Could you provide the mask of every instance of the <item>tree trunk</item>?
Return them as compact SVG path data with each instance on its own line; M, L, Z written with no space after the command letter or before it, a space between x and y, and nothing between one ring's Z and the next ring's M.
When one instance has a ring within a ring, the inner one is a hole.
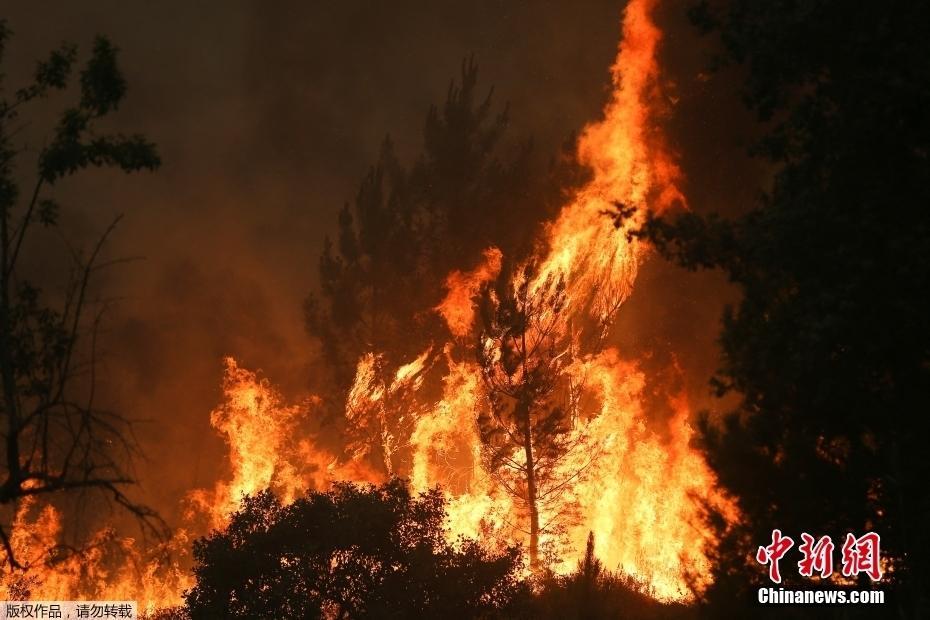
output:
M538 567L539 518L537 502L537 488L535 467L533 451L532 432L529 409L526 407L525 413L523 435L526 466L527 499L530 521L530 530L529 553L531 570L535 571Z
M17 409L16 386L16 378L12 360L9 287L10 289L9 272L10 253L9 234L9 211L7 206L0 206L0 254L0 370L3 392L2 410L7 419L6 438L6 458L7 476L0 494L0 503L5 503L16 496L19 486L20 459L19 454L19 417Z
M539 518L537 502L537 486L535 466L533 451L533 434L531 414L532 406L526 399L525 394L520 400L519 406L522 410L518 412L518 420L522 418L523 425L523 440L526 464L527 500L530 519L530 541L529 545L530 565L531 570L535 572L538 567ZM528 376L527 359L528 352L526 338L526 327L524 323L521 333L521 343L523 374L524 379ZM524 317L526 315L527 309L525 302L522 309Z

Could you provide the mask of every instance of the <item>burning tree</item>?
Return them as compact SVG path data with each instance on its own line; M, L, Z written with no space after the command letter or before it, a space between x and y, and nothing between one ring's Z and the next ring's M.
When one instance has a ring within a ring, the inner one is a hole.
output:
M19 114L28 105L46 97L52 91L66 89L76 60L76 47L64 44L37 65L32 82L0 100L0 380L4 454L1 460L0 504L7 506L24 498L78 490L97 489L105 492L151 527L160 523L152 511L130 500L121 489L132 482L116 449L131 455L134 450L125 416L100 408L95 399L96 347L97 331L105 303L89 316L91 276L106 264L99 261L101 250L119 219L114 220L87 254L69 246L70 260L68 284L57 303L48 301L23 258L35 227L56 228L60 206L44 192L65 178L89 167L116 167L126 172L156 168L160 162L153 145L141 136L97 133L96 124L117 108L127 88L116 62L116 49L104 38L96 39L91 57L80 75L80 95L77 103L61 112L51 138L38 155L35 179L23 201L16 175L17 157L27 151L13 142L24 127L16 124ZM6 527L0 526L0 535L10 566L18 566ZM0 21L0 53L11 31Z
M565 572L591 530L603 538L599 553L608 565L647 581L658 599L688 600L708 584L704 579L689 587L688 574L707 574L708 553L714 546L697 496L725 505L701 456L690 444L689 407L686 398L666 399L674 415L665 428L655 427L644 406L645 373L606 342L618 308L630 295L648 246L627 233L649 212L659 213L682 201L680 169L657 121L667 112L656 55L661 34L651 19L653 0L636 0L625 7L622 43L612 70L614 89L602 119L583 128L572 162L585 165L587 177L563 184L559 212L551 213L532 182L497 164L492 147L499 135L484 106L470 99L474 76L466 71L461 89L452 87L446 107L428 117L425 154L413 168L401 170L389 150L359 195L360 203L342 213L338 243L330 244L321 261L322 294L308 302L308 329L323 345L323 379L354 373L354 381L330 381L326 392L343 423L345 464L406 476L419 492L439 484L447 495L450 532L509 541L529 539L530 562L537 568L550 543L559 556L548 568ZM503 256L517 264L530 255L533 267L498 277ZM466 342L478 335L477 351ZM432 328L437 315L447 324Z
M538 289L533 286L533 266L525 264L512 280L506 270L498 279L496 285L484 287L481 303L482 326L478 334L477 357L488 392L488 408L478 414L477 421L488 469L508 493L524 503L529 523L529 552L531 567L538 568L540 535L557 521L559 514L549 515L549 522L543 522L543 514L558 504L563 513L566 505L561 500L562 491L583 472L584 466L565 468L566 460L583 444L584 434L575 432L579 417L580 389L564 371L572 359L571 334L565 327L565 285L562 279L547 278Z
M385 140L378 160L361 181L355 200L340 211L336 239L326 238L319 262L320 292L309 295L305 304L307 333L319 340L326 363L321 372L328 395L337 407L342 405L357 370L358 360L373 351L384 356L377 372L382 380L390 373L381 369L402 364L422 351L430 341L441 337L442 327L433 313L423 312L441 298L443 282L449 271L474 262L490 244L505 249L528 243L537 224L555 211L563 195L579 182L583 173L567 141L563 152L546 166L526 141L514 146L505 139L509 119L507 107L495 110L492 88L483 97L479 89L477 65L471 59L462 63L460 79L450 84L444 104L431 107L425 119L423 152L411 166L400 161L389 138Z

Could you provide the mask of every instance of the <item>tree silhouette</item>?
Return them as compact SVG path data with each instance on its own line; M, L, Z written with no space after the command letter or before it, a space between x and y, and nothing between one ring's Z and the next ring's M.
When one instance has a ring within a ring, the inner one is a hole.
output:
M482 327L478 330L477 357L489 396L489 406L477 415L477 423L489 469L505 489L525 505L528 525L530 565L539 569L539 539L545 528L557 525L560 514L552 515L548 522L542 522L541 513L557 504L563 492L581 473L582 467L565 469L566 458L582 447L583 433L573 433L581 419L579 408L580 386L572 384L563 369L572 361L571 331L565 329L565 291L563 281L546 281L537 291L531 288L534 272L532 264L517 268L516 279L511 279L511 270L505 269L494 285L484 287L481 300Z
M722 268L742 291L742 300L724 315L721 336L723 362L715 382L719 391L741 394L741 406L721 424L705 422L702 432L708 457L723 484L737 496L746 519L724 542L716 591L750 595L751 576L762 573L744 564L756 545L770 537L772 529L844 536L846 532L879 531L885 553L895 558L890 579L900 616L921 617L930 610L927 520L930 514L926 481L930 470L925 454L930 402L930 297L926 294L930 276L930 183L928 103L930 99L930 47L923 25L930 17L927 3L914 3L880 11L847 3L817 0L772 5L734 0L716 5L700 3L692 15L705 29L718 31L725 48L721 60L745 65L745 100L766 124L767 133L754 152L772 163L777 173L764 199L736 220L690 214L650 222L643 230L668 257L690 268Z
M319 261L320 293L309 295L305 303L306 331L321 343L326 378L319 387L340 410L360 357L369 352L383 353L383 368L390 369L415 357L444 327L434 313L424 311L441 301L443 280L451 269L475 263L488 245L518 249L529 243L537 222L544 220L557 206L561 195L583 176L567 145L560 157L541 167L529 141L513 146L503 139L508 122L507 108L495 113L491 91L480 97L475 62L463 61L459 82L450 84L444 105L430 107L424 126L423 151L411 167L399 162L390 139L384 141L377 164L365 175L352 206L346 204L340 212L336 240L327 237Z
M29 105L67 87L78 53L73 45L62 45L36 66L31 83L0 99L0 367L3 456L1 460L0 504L9 505L21 498L77 490L102 490L153 528L160 523L152 511L127 499L122 487L133 482L122 464L121 454L134 452L126 418L98 407L94 397L97 329L102 310L88 317L91 275L101 267L100 252L119 219L115 219L88 253L69 247L72 262L63 269L71 275L60 305L46 301L40 283L29 279L23 264L29 248L30 233L38 227L56 228L60 206L48 193L59 181L89 167L115 167L127 172L157 168L159 161L154 146L143 137L101 133L96 125L115 111L125 94L126 84L116 64L117 50L104 38L96 38L91 55L79 76L80 90L77 102L59 115L57 125L36 159L35 177L25 194L21 194L16 163L29 151L17 144L20 115ZM0 526L0 534L10 566L17 566L5 527ZM11 31L0 20L0 60Z
M404 343L399 333L408 327L415 311L412 306L424 293L415 285L426 266L421 245L423 238L429 235L428 225L417 212L415 201L408 198L408 176L397 160L389 138L383 145L378 165L370 170L361 184L352 209L345 205L339 215L338 246L326 237L319 265L322 298L310 295L305 306L309 332L320 339L326 359L335 372L338 384L347 387L352 378L358 358L366 351L387 349L387 343ZM409 344L400 354L409 353Z
M401 618L434 617L461 618L498 617L524 593L518 578L520 555L515 547L496 554L486 551L477 542L463 539L454 547L445 541L443 496L437 489L413 498L405 482L396 479L377 487L339 483L327 492L313 492L285 507L270 491L246 498L226 529L194 543L196 586L185 595L191 618Z

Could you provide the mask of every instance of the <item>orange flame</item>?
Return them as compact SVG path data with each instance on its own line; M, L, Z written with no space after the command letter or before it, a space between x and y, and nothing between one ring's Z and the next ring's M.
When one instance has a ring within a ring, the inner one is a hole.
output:
M501 251L496 248L489 248L484 251L484 261L475 269L469 272L453 271L447 278L446 283L447 295L436 308L447 324L453 336L464 337L470 332L474 318L474 307L473 300L480 290L481 286L497 277L501 269L502 257Z
M596 404L584 419L575 419L571 443L577 446L560 465L571 484L558 501L544 507L541 522L556 522L568 512L560 534L544 532L541 543L557 550L562 561L551 567L559 573L572 569L582 550L589 530L595 533L598 553L607 566L630 574L645 582L655 598L686 601L709 584L707 555L714 543L701 521L703 500L734 513L728 499L715 490L715 479L699 453L688 446L692 435L685 398L672 399L676 412L667 429L650 430L640 402L645 377L613 348L582 354L575 350L583 330L593 330L596 343L605 334L616 311L630 295L647 247L624 233L641 223L648 210L659 212L685 199L678 187L681 175L656 121L664 112L656 54L661 34L650 18L654 0L634 0L625 9L622 41L612 72L614 91L601 122L587 126L578 144L578 157L594 171L593 177L546 228L541 251L530 261L537 267L526 284L532 296L546 295L554 286L565 286L566 319L550 318L571 343L565 353L575 360L564 369L574 385L583 386ZM493 535L513 542L526 536L516 524L525 517L482 463L475 419L478 409L488 406L476 364L454 359L452 344L444 348L449 371L442 400L420 413L408 440L392 434L397 450L406 444L410 451L409 475L416 489L440 484L447 491L450 534ZM471 272L453 272L446 281L448 296L436 307L456 339L470 334L475 317L473 300L480 287L500 272L500 252L488 249L484 263ZM367 364L362 364L352 393L378 401L383 393L368 384ZM523 270L514 278L513 289L522 287ZM619 208L626 220L611 220Z
M283 398L269 383L254 372L241 368L233 358L225 358L224 403L211 414L211 425L223 435L228 446L232 477L229 481L218 480L212 491L198 489L188 494L189 506L186 517L192 521L205 514L210 528L223 528L228 522L229 516L237 510L243 497L271 488L288 504L308 489L325 487L334 480L348 479L374 481L379 478L357 462L340 465L336 456L319 447L307 429L308 417L317 403L313 397L303 406L285 404Z
M207 513L213 528L224 527L228 515L235 511L244 495L254 494L269 487L277 489L289 502L307 486L307 480L299 475L292 464L293 459L283 458L291 447L291 443L286 443L300 416L300 408L295 406L283 406L281 396L264 380L259 380L253 372L240 368L234 359L227 357L224 381L225 403L211 413L211 425L223 434L230 449L230 462L234 478L229 482L219 481L211 493L199 489L191 493L190 498L195 508Z
M181 604L181 592L193 586L193 578L178 558L189 553L190 541L186 531L180 529L171 540L142 551L133 538L118 538L113 528L105 528L93 534L78 553L61 545L62 525L59 511L50 505L43 505L34 497L27 497L20 502L11 528L11 546L18 561L26 568L22 571L6 569L0 570L0 597L4 600L137 600L140 610L147 613Z

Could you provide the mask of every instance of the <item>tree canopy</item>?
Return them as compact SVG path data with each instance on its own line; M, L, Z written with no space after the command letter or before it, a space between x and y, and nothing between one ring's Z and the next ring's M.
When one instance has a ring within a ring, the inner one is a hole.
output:
M546 282L541 293L531 293L530 288L534 273L534 265L519 267L515 284L511 281L512 268L505 268L495 282L485 285L480 298L481 321L475 330L476 355L488 395L486 405L479 409L476 419L486 466L503 488L524 506L528 526L521 528L529 534L528 552L532 569L539 569L540 534L559 529L558 519L542 522L540 514L556 505L582 472L576 470L562 471L567 457L586 448L572 433L577 424L581 424L579 412L580 388L572 385L564 370L572 361L572 339L562 325L565 297L564 280Z
M650 221L642 230L666 256L689 268L721 268L741 290L741 300L724 314L720 339L724 359L714 382L719 393L732 391L742 396L739 408L722 421L704 420L705 450L723 485L737 496L746 518L724 547L718 588L734 587L733 566L746 594L745 563L755 547L770 538L772 529L834 535L875 530L895 561L890 581L901 595L895 598L901 613L917 616L928 613L928 568L928 464L924 445L930 408L930 236L928 139L930 135L930 48L924 25L930 21L930 8L925 2L879 8L829 0L769 3L733 0L721 3L699 3L692 11L693 21L722 40L721 62L745 66L745 100L767 129L753 153L770 161L777 172L763 198L735 220L689 213Z
M570 191L584 173L571 154L569 140L557 157L543 161L530 141L505 140L510 117L507 105L495 110L492 88L483 95L478 85L478 67L471 58L462 63L460 79L449 84L444 105L430 107L424 123L422 152L410 166L401 162L389 137L384 140L377 163L364 176L353 203L341 208L336 239L326 238L318 267L321 288L306 299L305 308L307 332L321 344L326 378L318 388L340 406L362 355L369 352L385 353L384 365L407 363L444 329L436 314L427 310L441 301L444 279L451 270L476 263L484 249L493 246L518 252L529 244L537 225L555 211L564 192Z

